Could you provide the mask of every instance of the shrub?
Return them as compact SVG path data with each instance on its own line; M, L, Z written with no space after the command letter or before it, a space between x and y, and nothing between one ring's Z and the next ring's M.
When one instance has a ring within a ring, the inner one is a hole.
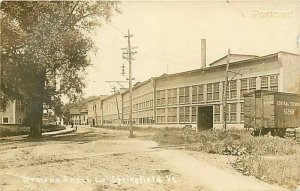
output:
M192 130L166 128L159 130L153 139L157 142L163 145L176 145L189 144L185 147L190 150L201 151L218 154L235 155L253 154L262 155L284 155L293 154L297 151L295 147L297 143L293 140L276 137L254 137L247 131L231 131L227 132L221 131L214 131L210 130L206 131L196 132Z
M299 172L298 174L299 165L297 162L297 157L293 155L294 156L282 157L269 157L253 155L247 155L245 156L239 157L233 165L236 169L246 175L251 175L256 177L266 182L279 184L280 185L291 189L295 189L300 183Z

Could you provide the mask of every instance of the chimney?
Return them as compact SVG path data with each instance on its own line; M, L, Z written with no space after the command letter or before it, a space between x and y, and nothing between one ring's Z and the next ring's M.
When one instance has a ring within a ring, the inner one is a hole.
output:
M206 39L201 39L201 68L206 68Z

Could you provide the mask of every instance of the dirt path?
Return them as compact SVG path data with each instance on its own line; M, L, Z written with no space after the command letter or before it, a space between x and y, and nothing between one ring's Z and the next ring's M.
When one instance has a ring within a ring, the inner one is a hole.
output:
M0 191L13 190L23 191L21 190L66 191L90 190L92 191L109 190L208 190L283 190L282 188L270 185L253 178L244 176L228 168L224 165L221 167L212 163L208 154L175 150L170 150L157 148L157 143L145 139L146 134L142 132L136 132L137 138L133 139L127 139L128 132L121 131L80 127L77 132L67 135L52 137L43 141L33 143L18 139L18 143L11 140L3 140L0 146ZM212 157L218 157L217 154Z

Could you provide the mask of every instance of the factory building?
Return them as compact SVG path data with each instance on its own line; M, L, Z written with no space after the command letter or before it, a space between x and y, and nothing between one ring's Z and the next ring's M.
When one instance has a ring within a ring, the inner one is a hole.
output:
M102 111L101 100L109 96L103 95L99 95L101 96L93 97L88 98L87 103L87 121L88 125L92 126L96 126L101 125L102 117Z
M133 86L133 122L135 126L174 127L192 126L200 130L222 127L223 113L223 93L226 70L226 55L206 66L206 59L202 59L201 69L172 74L166 74L138 83ZM227 95L228 111L227 120L229 128L242 128L244 123L243 94L260 89L265 90L295 93L299 93L300 69L300 55L284 52L275 53L263 56L232 54L230 55L229 74L229 83L227 91ZM110 96L101 100L101 107L103 119L101 121L101 125L113 125L128 124L129 116L129 91L127 90Z

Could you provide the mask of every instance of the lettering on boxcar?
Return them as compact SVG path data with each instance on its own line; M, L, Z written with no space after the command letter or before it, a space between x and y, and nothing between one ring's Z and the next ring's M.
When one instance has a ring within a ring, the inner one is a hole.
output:
M293 109L284 109L284 115L295 115L295 110Z

